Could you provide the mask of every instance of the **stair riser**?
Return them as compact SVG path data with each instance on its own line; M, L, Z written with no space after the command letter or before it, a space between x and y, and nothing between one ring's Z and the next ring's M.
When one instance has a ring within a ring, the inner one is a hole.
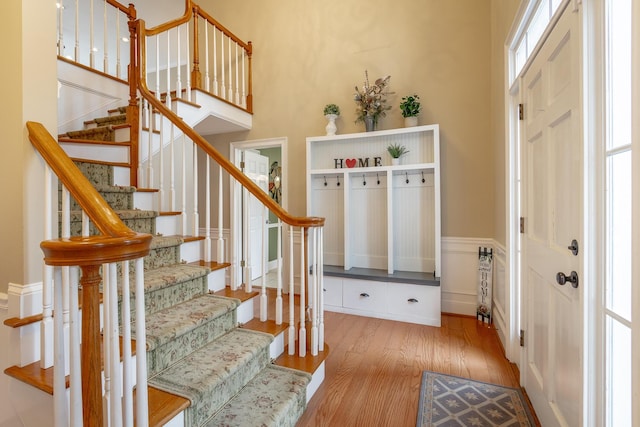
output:
M155 222L153 219L145 218L136 218L134 219L124 219L123 222L126 226L137 232L155 235ZM71 236L78 236L82 235L82 223L81 219L77 218L70 221L70 230ZM89 226L89 235L95 235L100 234L96 227L91 223Z
M176 338L170 342L147 352L147 362L149 377L165 369L180 359L197 350L204 344L208 343L228 332L237 325L235 311L231 311L208 322L181 336Z
M173 265L181 262L180 257L180 248L177 246L173 246L171 247L156 248L151 250L149 256L144 258L144 269L149 270L161 267Z
M204 276L199 278L190 280L183 282L161 289L149 292L145 292L145 311L147 316L165 308L184 302L196 296L206 292L206 284ZM131 308L135 307L135 297L132 297L130 303ZM135 311L132 309L131 317L135 321ZM121 309L119 302L119 313Z
M109 205L115 210L129 210L133 209L133 193L114 192L110 192L100 191L100 194ZM82 210L80 206L72 196L70 199L70 211L75 211ZM62 191L59 191L59 195L58 199L59 203L59 210L62 210Z
M80 169L83 174L92 184L97 185L113 185L113 168L107 165L90 163L80 162L75 162L76 166Z

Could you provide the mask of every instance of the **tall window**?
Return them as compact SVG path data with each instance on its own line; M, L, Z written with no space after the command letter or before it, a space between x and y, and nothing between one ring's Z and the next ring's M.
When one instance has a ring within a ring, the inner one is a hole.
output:
M632 203L632 170L631 145L632 141L631 102L631 53L631 10L632 0L605 0L605 10L606 66L605 71L606 91L605 192L605 253L605 282L603 303L604 323L605 368L604 373L606 400L605 412L606 426L631 426L632 420L632 315Z

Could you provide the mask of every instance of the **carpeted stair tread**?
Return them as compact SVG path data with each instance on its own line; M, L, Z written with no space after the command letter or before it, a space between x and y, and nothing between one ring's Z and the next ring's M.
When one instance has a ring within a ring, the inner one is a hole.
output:
M149 385L191 400L191 405L185 412L185 426L200 426L226 404L229 399L237 394L256 374L267 366L269 357L268 348L274 337L267 334L236 328L191 354L148 380Z
M182 336L213 319L226 314L233 310L239 305L238 301L227 298L217 297L210 294L205 294L182 303L167 308L148 316L146 320L147 351L150 351L178 337ZM216 336L207 338L212 341Z
M257 375L232 399L213 417L203 424L207 427L244 427L248 426L283 427L294 427L298 419L302 414L306 406L306 388L311 379L311 375L303 372L281 367L274 365L269 365Z
M114 125L126 123L126 114L118 114L116 115L106 116L93 119L90 123L95 123L99 126Z
M129 209L125 210L120 210L116 211L116 213L122 221L128 220L137 219L154 219L159 215L156 211L133 209ZM78 210L70 211L71 222L82 221L82 212Z
M177 246L181 245L184 241L182 237L177 235L167 236L155 235L152 239L150 245L151 250L170 247Z
M70 131L63 135L59 135L61 136L74 139L81 139L99 141L115 141L115 131L109 126L102 126L94 128L82 130Z
M144 281L145 294L150 292L164 289L185 281L204 277L208 274L209 270L203 267L194 266L186 264L176 264L174 265L161 267L154 269L145 272ZM135 296L135 291L132 289L132 296Z
M208 294L203 294L183 303L174 305L147 316L147 360L148 374L152 376L174 364L180 359L190 354L236 327L237 319L235 308L239 305L239 301L218 297Z

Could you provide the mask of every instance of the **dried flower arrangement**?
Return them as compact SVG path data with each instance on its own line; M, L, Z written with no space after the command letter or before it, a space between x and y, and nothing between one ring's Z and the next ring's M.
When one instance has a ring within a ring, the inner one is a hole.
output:
M386 96L394 93L387 90L390 80L390 76L377 79L373 85L369 83L368 71L365 70L365 80L361 91L356 85L355 88L354 100L356 103L356 113L357 117L356 122L365 121L366 116L372 117L376 123L379 117L385 117L386 111L392 108L386 104Z

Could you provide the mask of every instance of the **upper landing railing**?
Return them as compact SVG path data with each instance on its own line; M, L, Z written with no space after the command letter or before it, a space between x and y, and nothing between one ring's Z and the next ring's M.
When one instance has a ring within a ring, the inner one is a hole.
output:
M173 96L190 101L190 89L200 89L246 112L252 113L251 42L244 42L195 4L187 0L183 17L147 30L147 36L157 36L147 48L147 79L150 89L157 93L168 94L168 107ZM76 64L127 83L129 73L131 36L128 22L137 19L136 10L133 5L125 6L113 0L59 0L57 4L58 10L58 55L60 59Z

